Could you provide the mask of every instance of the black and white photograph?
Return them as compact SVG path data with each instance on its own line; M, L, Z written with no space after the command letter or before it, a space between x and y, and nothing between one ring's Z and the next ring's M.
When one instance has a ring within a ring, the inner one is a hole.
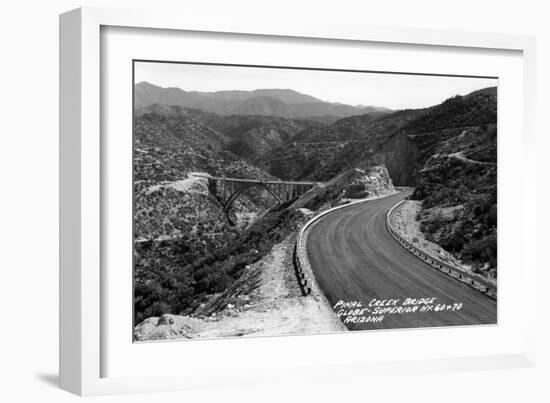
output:
M497 324L497 78L318 69L272 66L253 66L146 60L133 60L133 124L133 338L134 342L187 339L305 334L455 326L488 325Z
M287 0L273 2L208 0L199 2L134 0L24 1L4 4L2 63L3 136L2 303L5 312L2 339L2 402L71 403L90 397L93 402L140 403L326 403L406 403L549 402L550 356L547 292L550 196L545 173L550 171L550 138L545 116L550 107L550 28L545 2L394 0L390 2Z

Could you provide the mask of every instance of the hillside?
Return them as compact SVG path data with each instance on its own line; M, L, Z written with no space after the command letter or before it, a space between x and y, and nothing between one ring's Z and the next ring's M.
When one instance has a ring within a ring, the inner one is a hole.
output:
M137 340L149 340L161 338L174 338L215 337L225 334L239 335L254 334L263 334L268 328L276 334L295 333L311 320L311 331L319 331L315 321L325 322L338 323L329 318L316 316L308 318L305 314L326 309L320 299L303 299L295 277L292 260L293 240L299 228L315 213L337 204L346 203L354 199L390 194L395 191L385 167L373 167L370 171L350 170L321 187L313 189L292 202L271 210L232 240L226 247L220 248L203 258L187 263L180 255L185 249L185 242L180 242L171 249L171 255L162 255L164 265L159 265L157 270L143 271L136 286L136 323L135 336ZM287 309L293 307L307 308L305 312L295 312L298 318L307 318L306 322L272 313ZM250 323L250 316L262 318L261 322Z
M322 126L321 124L304 120L288 119L270 116L247 116L239 115L219 116L218 114L218 119L209 121L210 126L228 138L227 149L239 156L249 161L253 162L261 158L272 150L283 145L292 140L295 136L306 128Z
M160 316L149 317L135 326L134 337L136 341L228 337L285 335L301 333L311 334L320 333L332 333L346 330L329 305L319 296L309 296L304 299L292 268L292 237L288 238L274 246L269 253L257 262L245 267L241 276L221 294L213 298L211 303L204 303L191 315L181 315L165 313Z
M187 91L177 88L163 88L146 82L142 82L135 85L134 91L135 99L135 105L137 109L155 104L168 105L174 105L198 109L223 115L251 115L276 116L291 119L301 119L313 117L329 116L338 118L372 112L386 113L390 112L387 108L371 106L365 107L358 107L342 104L325 102L316 98L287 89L260 89L252 91L231 91L207 92Z
M173 122L178 121L182 127L199 128L199 138L194 139L200 144L208 144L220 151L228 151L252 163L272 150L285 144L306 129L314 127L322 127L323 124L305 120L289 119L272 116L222 115L197 109L154 104L136 110L134 114L138 117L158 115ZM200 135L209 132L208 136Z
M284 175L289 178L296 179L328 180L339 173L352 167L361 167L380 164L386 165L394 182L398 185L415 186L418 173L439 143L460 134L464 127L475 127L496 122L496 90L491 88L474 92L466 96L457 96L430 108L400 111L387 114L368 114L341 119L328 126L308 128L295 136L292 141L274 150L266 155L264 169L277 176Z
M381 115L377 113L351 117L339 120L330 126L309 128L296 135L291 142L266 154L263 168L276 176L295 179L307 179L323 181L329 180L341 172L354 167L365 168L371 165L383 164L387 167L394 182L400 185L409 185L413 180L415 172L410 169L416 162L416 147L409 140L406 135L402 135L401 130L407 123L419 115L421 111L410 110Z
M495 123L463 129L459 135L437 144L418 176L418 181L414 197L423 201L422 210L418 216L422 231L426 234L428 239L438 244L472 267L473 271L496 278L497 259L497 129Z
M197 117L197 112L178 107L156 107L149 111L144 111L134 117L134 223L136 306L146 305L149 309L162 311L165 303L162 298L151 305L141 299L139 291L153 283L158 284L158 278L178 270L184 264L196 261L227 247L237 237L238 229L231 224L239 221L239 216L249 214L257 215L274 205L273 199L264 191L256 189L251 190L238 199L230 212L231 217L225 216L218 201L209 193L206 179L191 177L192 172L204 172L213 175L236 177L274 179L270 175L226 149L230 138L203 124Z
M396 190L385 165L369 167L367 170L356 168L345 171L326 183L322 186L313 189L293 203L292 207L297 208L304 208L314 211L322 210L333 207L340 204L345 204L354 199L362 199L394 193Z

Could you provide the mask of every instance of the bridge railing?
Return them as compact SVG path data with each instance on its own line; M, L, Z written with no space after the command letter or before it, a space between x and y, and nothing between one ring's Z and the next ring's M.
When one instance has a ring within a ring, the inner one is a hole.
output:
M496 299L497 295L497 286L479 275L471 273L442 261L442 260L422 250L403 237L391 223L391 217L397 208L403 204L406 200L402 200L391 208L386 215L386 227L391 236L406 250L434 268L444 273L457 280L469 285L478 290L484 293L490 297Z

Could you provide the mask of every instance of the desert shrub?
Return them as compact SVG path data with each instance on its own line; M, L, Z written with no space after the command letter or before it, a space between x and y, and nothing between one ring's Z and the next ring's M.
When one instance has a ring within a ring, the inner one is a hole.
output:
M474 96L456 96L445 101L441 104L434 107L418 118L409 123L407 129L422 133L451 128L456 127L480 125L490 124L496 122L497 114L494 99L496 95L488 94L478 94Z
M249 142L244 139L234 139L229 142L227 146L228 150L237 155L243 157L247 157L254 154L254 149L250 146Z
M160 283L149 283L145 284L137 284L134 291L136 296L134 300L135 316L136 324L148 317L155 316L159 316L165 313L170 313L170 305L165 301L166 293Z
M261 220L254 224L237 238L227 243L226 247L216 249L211 245L206 245L205 249L212 248L211 252L198 259L187 259L197 251L190 247L187 237L159 242L145 242L136 244L136 254L148 258L136 259L134 296L135 318L137 324L149 316L158 316L164 313L190 314L212 294L223 292L239 278L246 267L258 261L277 243L281 242L290 232L295 230L301 217L293 209L271 211Z
M436 212L438 213L433 214L422 222L420 227L421 231L426 233L433 234L439 231L444 224L446 220L445 220L440 212Z
M367 196L368 196L368 192L365 190L365 186L361 183L350 184L346 189L346 194L345 192L346 197L353 198L363 198Z
M466 261L472 263L480 263L478 264L489 263L489 267L496 267L497 263L497 241L496 232L480 239L473 240L466 244L462 253L462 258Z
M195 283L194 292L200 294L202 293L211 294L223 291L231 282L232 280L231 276L225 271L221 264L214 264L216 265L204 267L195 272L194 276Z

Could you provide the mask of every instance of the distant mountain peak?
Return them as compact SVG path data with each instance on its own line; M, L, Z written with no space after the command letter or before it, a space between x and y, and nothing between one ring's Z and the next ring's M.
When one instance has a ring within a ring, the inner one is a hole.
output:
M291 89L257 89L253 91L256 95L274 97L288 104L311 103L322 103L323 101L319 99L309 95L307 95Z
M211 92L188 91L175 87L165 88L143 81L135 85L135 108L143 108L153 104L174 105L190 108L200 109L222 115L231 115L235 114L248 115L276 116L287 118L310 119L320 117L335 119L374 112L381 113L392 112L386 108L374 107L357 107L345 104L326 102L312 96L287 88L265 88L248 91L244 90L226 90Z

